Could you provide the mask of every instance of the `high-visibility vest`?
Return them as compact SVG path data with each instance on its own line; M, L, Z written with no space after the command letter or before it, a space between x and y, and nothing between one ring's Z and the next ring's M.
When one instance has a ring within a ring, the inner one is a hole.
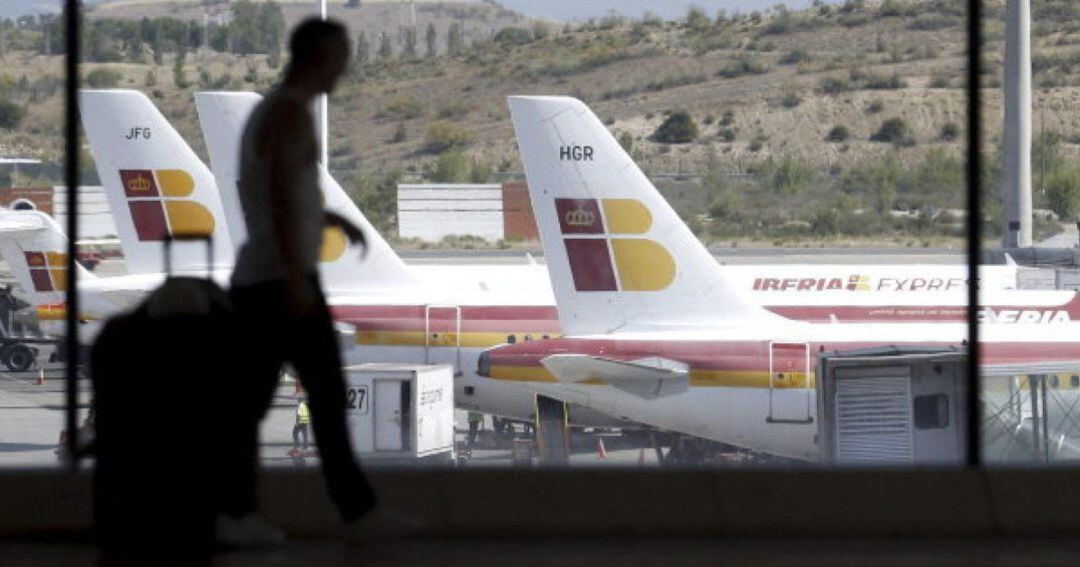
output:
M310 424L310 414L309 409L307 403L301 402L297 407L297 422L300 424Z

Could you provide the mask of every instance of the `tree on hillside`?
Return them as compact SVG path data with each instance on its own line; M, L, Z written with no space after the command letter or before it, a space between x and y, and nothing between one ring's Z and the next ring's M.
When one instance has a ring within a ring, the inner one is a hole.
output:
M698 134L698 127L687 111L677 111L668 116L662 124L657 129L653 135L654 140L661 143L670 143L674 144L691 142L697 138Z
M462 24L458 22L454 22L449 26L447 34L447 52L451 55L458 55L462 53L464 49L464 30Z
M11 130L15 129L19 124L25 115L25 110L16 103L5 98L0 98L0 128Z
M415 28L411 27L405 30L405 43L403 51L403 55L409 58L415 58L417 55L417 32Z
M139 38L131 38L128 42L126 48L126 58L128 62L135 63L144 63L143 50L143 44Z
M391 41L385 31L380 33L380 40L378 54L380 59L388 59L392 57L393 53Z
M182 51L177 54L174 62L173 71L173 77L175 86L179 89L187 89L190 85L187 79L185 67L186 51Z
M256 3L250 0L236 0L230 4L232 19L228 26L228 41L226 46L229 51L240 54L262 53L272 55L282 49L286 26L283 12L279 4L271 0L261 3Z
M700 7L693 5L688 8L686 19L686 23L688 27L694 30L702 30L711 26L711 20Z
M1075 221L1080 211L1080 167L1061 167L1056 169L1045 178L1045 188L1048 205L1063 220Z
M371 54L371 48L370 43L363 31L361 31L357 39L356 58L357 63L363 65L369 62Z
M433 23L429 23L427 27L425 36L426 44L426 54L428 58L434 58L437 54L437 32Z

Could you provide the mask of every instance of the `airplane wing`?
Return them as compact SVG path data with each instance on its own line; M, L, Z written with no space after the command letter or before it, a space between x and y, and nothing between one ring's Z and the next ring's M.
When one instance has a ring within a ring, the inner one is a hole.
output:
M1034 375L1075 374L1080 373L1080 360L1061 360L1057 361L979 364L980 375L984 377L1002 377L1011 376Z
M18 215L8 215L0 214L0 233L20 233L32 231L44 230L48 227L37 218L32 216Z
M541 364L559 380L566 383L603 382L642 398L652 399L681 393L687 391L689 371L685 364L657 357L653 357L631 361L621 361L601 357L577 354L560 354L548 356L541 360Z

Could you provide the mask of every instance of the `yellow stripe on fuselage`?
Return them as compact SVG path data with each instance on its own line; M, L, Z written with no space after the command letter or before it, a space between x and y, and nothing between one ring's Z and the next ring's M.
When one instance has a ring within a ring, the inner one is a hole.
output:
M545 337L555 338L560 335L551 333L518 331L514 332L443 332L403 331L359 330L356 334L356 344L364 346L412 346L486 348L507 343L509 337L514 337L514 341L523 342L526 336L538 339Z
M768 371L753 371L690 370L689 385L693 387L714 387L759 388L766 389L770 387ZM541 366L524 366L496 365L489 370L489 377L499 380L523 382L558 382L557 378ZM808 383L803 373L785 373L782 378L778 377L771 386L777 389L806 389L814 387L814 377L811 373ZM606 384L607 382L594 379L575 383L582 385L593 385Z

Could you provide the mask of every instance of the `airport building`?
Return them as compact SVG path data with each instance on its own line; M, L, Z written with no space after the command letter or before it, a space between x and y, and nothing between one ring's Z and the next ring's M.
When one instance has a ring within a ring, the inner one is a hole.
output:
M1041 106L1063 130L1045 193L1032 200L1029 0L951 2L946 0L830 1L761 11L752 0L705 0L702 8L654 2L638 17L617 0L550 17L535 2L334 0L320 9L347 24L351 66L319 65L304 55L341 60L342 28L310 21L308 41L289 40L286 31L312 15L317 3L210 0L61 0L75 33L62 34L64 17L0 19L0 56L13 79L0 87L0 142L35 144L33 156L68 152L62 187L0 189L0 257L12 277L0 291L0 558L7 565L577 565L1071 565L1080 559L1080 267L1071 218L1080 210L1080 124L1062 118L1061 101L1080 101L1080 69L1061 54L1080 28L1076 1L1037 2ZM474 158L472 175L497 183L424 183L444 156ZM1000 121L988 98L1003 63L1004 128L963 139L964 127ZM123 248L124 262L79 253L105 244ZM70 101L63 129L37 122ZM293 109L262 103L276 95L303 99ZM953 75L965 56L974 80L966 86ZM1003 208L983 201L995 183L1003 186ZM101 187L81 187L78 177L92 165ZM293 144L308 135L305 108L311 108L316 144ZM1000 176L985 149L1002 139ZM16 312L37 325L33 333L15 332ZM309 86L341 79L328 99ZM65 81L34 72L64 64Z

